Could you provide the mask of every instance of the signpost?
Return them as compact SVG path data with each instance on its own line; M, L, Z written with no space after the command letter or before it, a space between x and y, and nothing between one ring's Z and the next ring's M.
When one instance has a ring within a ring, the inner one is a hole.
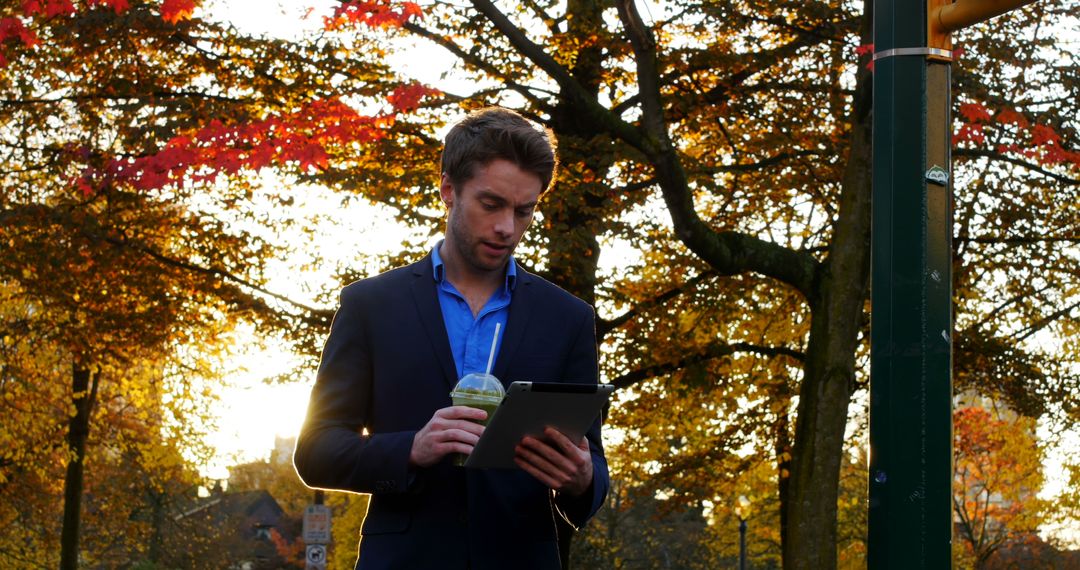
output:
M306 570L325 570L327 559L326 545L331 542L331 510L320 502L317 497L317 503L309 505L304 512L302 538L306 546Z
M306 570L322 570L326 568L327 555L325 546L320 544L309 544L306 548Z
M868 522L868 569L951 569L952 515L952 236L950 126L951 32L997 15L1034 0L929 0L923 4L900 0L874 0L874 60L873 195L869 501Z

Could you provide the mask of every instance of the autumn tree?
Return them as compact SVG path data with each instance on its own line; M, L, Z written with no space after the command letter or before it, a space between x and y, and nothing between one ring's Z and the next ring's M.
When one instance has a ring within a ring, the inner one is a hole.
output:
M207 397L199 390L182 390L182 386L199 387L196 370L164 370L159 360L129 362L125 371L111 370L111 381L99 387L96 412L90 419L86 452L82 525L86 538L79 551L82 564L115 567L145 560L160 561L167 555L161 539L166 524L202 481L191 463L206 459L208 450L197 443L200 410L206 409ZM0 349L2 401L5 421L0 424L0 440L6 443L0 459L0 517L11 529L0 540L0 567L55 568L59 562L65 474L71 459L63 431L70 417L71 397L63 388L72 371L62 348L15 327L6 329ZM17 323L29 316L9 297L0 297L0 313L5 323Z
M1042 466L1043 452L1034 435L1035 423L1026 418L1003 419L980 407L966 407L955 412L955 485L953 503L958 540L954 549L962 568L985 569L991 558L999 549L1020 538L1034 534L1045 517L1046 506L1037 496L1044 479Z
M328 315L265 289L265 263L283 251L269 239L290 223L288 214L274 215L294 200L284 189L260 187L249 174L274 163L284 172L302 173L320 167L334 149L379 136L377 127L391 125L397 105L406 106L413 95L400 91L379 92L384 111L362 116L338 97L367 95L365 84L384 67L342 67L337 56L341 46L328 40L296 46L283 41L243 36L233 28L194 18L195 0L50 2L25 1L0 7L0 155L3 159L0 211L0 281L7 301L22 311L3 326L56 352L40 359L67 372L67 385L55 385L56 374L23 376L5 385L5 397L36 389L49 396L59 424L32 429L41 449L65 457L64 512L59 551L61 568L74 568L79 560L86 461L96 414L106 420L105 384L121 386L138 362L158 362L163 370L185 368L189 355L220 350L232 325L243 320L267 329L290 330L300 339L327 325ZM4 451L4 463L13 465L34 452L19 448ZM196 388L181 382L177 394Z

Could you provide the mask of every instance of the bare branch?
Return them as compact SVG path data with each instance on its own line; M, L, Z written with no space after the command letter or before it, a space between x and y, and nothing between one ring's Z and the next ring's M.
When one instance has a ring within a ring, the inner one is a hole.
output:
M547 107L541 99L537 98L529 87L516 82L509 78L502 70L481 58L476 57L445 37L434 33L427 29L412 22L406 22L403 27L410 32L442 47L462 61L479 69L492 76L500 79L505 85L521 95L531 102L543 108Z
M951 151L954 157L980 157L998 161L1006 162L1029 170L1040 174L1067 185L1075 185L1080 184L1080 180L1052 172L1034 163L1004 154L983 149L955 148Z
M957 236L953 241L967 243L993 244L1022 245L1046 243L1080 243L1080 236L1053 236L1037 237L1029 236L1007 237L983 237Z
M618 316L610 320L598 319L597 326L597 338L601 339L613 330L635 318L646 310L659 306L676 297L695 288L700 284L712 278L716 277L716 273L712 271L707 271L697 275L683 283L664 292L650 299L645 300L635 305L630 309Z
M805 353L785 347L774 347L742 343L729 344L723 343L716 343L699 352L690 354L677 360L650 366L629 372L610 381L617 389L627 388L645 380L680 370L690 365L739 353L752 353L767 357L787 357L801 363L805 358Z
M634 52L643 113L642 124L647 134L643 143L635 145L646 154L656 170L658 180L678 238L697 255L721 274L730 275L753 271L777 279L794 287L806 297L811 297L820 264L812 255L741 233L730 231L716 231L703 221L696 211L692 192L676 148L669 136L661 99L655 42L632 0L620 0L618 10Z

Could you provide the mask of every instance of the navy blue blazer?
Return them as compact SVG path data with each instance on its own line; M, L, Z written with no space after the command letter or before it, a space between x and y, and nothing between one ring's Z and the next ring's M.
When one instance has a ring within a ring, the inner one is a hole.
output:
M609 487L608 469L601 445L599 418L587 434L592 456L594 477L592 486L581 498L557 494L522 470L475 470L452 466L449 457L433 467L410 470L408 460L413 438L438 409L452 405L449 392L456 383L456 371L438 300L430 256L419 262L347 285L341 292L340 305L327 340L294 457L296 471L308 486L372 494L364 525L357 569L556 569L560 567L554 517L564 517L573 527L580 527L601 507ZM492 372L505 384L519 381L598 382L594 310L583 301L519 267L502 345Z

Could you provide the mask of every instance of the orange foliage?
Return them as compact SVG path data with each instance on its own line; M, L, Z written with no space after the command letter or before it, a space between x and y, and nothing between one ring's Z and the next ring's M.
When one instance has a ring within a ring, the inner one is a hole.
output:
M17 15L9 15L0 19L0 48L9 38L18 38L24 47L35 47L39 42L33 28L43 20L72 16L82 9L106 8L120 14L130 9L130 0L85 0L79 7L71 0L22 0L17 10ZM194 10L201 0L161 0L160 13L163 20L171 24L175 24L192 16ZM9 62L8 53L0 52L0 67L5 67Z
M163 0L160 8L162 18L166 21L174 24L181 20L187 19L191 16L196 4L194 0ZM126 3L124 0L119 1Z
M354 0L350 2L344 2L337 8L332 16L325 19L325 25L327 29L338 29L350 24L361 24L374 28L401 27L412 18L423 19L423 14L419 5L413 2L392 3L381 0L370 1Z
M303 170L321 170L328 166L330 149L353 143L368 143L382 138L394 122L397 113L409 111L417 106L422 98L439 92L421 85L412 83L399 86L387 97L393 109L386 113L373 116L362 115L337 98L312 101L294 112L236 125L227 125L215 120L191 133L175 136L158 153L135 158L115 158L99 169L88 167L72 184L85 195L108 184L123 183L141 190L158 189L187 179L197 182L210 181L220 173L234 174L243 170L256 170L276 164L296 164Z
M957 410L954 415L955 456L955 486L954 509L958 523L958 554L974 558L975 567L980 567L999 549L1008 542L1024 537L1037 529L1044 516L1043 502L1035 496L1042 486L1042 451L1035 442L1033 422L1024 418L1008 421L995 418L985 408L971 407Z

